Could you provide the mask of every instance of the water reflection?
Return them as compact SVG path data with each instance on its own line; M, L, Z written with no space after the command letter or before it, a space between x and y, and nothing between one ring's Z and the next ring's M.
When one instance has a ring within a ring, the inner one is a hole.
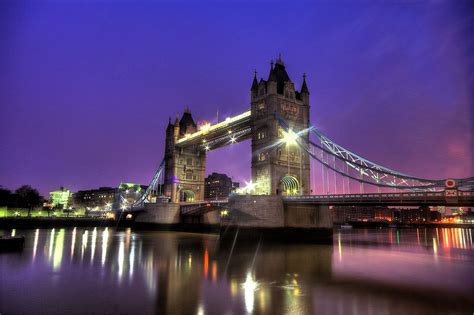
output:
M58 294L65 308L72 307L78 313L135 313L139 308L141 313L247 314L276 313L303 314L319 313L332 314L404 313L457 314L473 309L474 301L468 293L473 291L474 258L472 229L401 229L335 231L334 246L322 246L307 244L272 244L261 242L254 244L242 244L237 240L235 244L220 244L216 236L210 235L164 232L141 232L97 227L83 228L15 231L26 236L25 251L20 255L13 253L0 256L2 276L1 285L10 289L4 295L5 313L33 313L40 305L46 313L61 314L64 310L59 310L56 303ZM83 291L89 303L78 303L73 291ZM16 293L27 289L29 294L20 298ZM54 286L50 286L53 276L44 269L54 272ZM23 261L29 261L29 270L24 266ZM432 299L433 295L444 299ZM72 286L75 290L64 290ZM62 259L69 254L70 259ZM97 282L98 271L101 276Z
M32 257L33 255L33 259L32 261L34 262L36 255L37 248L38 244L39 233L39 229L36 229L34 238L33 251Z
M102 233L102 249L101 264L103 267L106 261L107 249L108 246L109 232L110 231L106 227Z
M74 227L72 233L71 250L71 251L70 255L71 259L72 260L74 253L76 238L76 227Z
M63 257L64 241L65 229L60 229L56 236L54 252L53 259L53 270L56 271L61 267L62 255Z

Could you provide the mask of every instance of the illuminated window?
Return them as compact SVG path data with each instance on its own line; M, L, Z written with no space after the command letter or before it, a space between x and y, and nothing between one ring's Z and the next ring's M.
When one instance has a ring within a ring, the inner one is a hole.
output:
M284 134L284 131L282 127L280 126L278 126L278 138L283 138Z
M259 156L259 161L265 161L267 157L267 154L265 153L260 153Z

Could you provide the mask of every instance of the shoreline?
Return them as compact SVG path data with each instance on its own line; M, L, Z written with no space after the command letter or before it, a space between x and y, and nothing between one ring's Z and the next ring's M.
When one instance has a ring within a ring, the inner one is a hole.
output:
M29 218L23 217L5 217L0 219L0 229L15 229L71 227L95 227L99 226L108 227L130 227L139 230L173 231L182 232L211 233L220 234L223 225L215 224L196 224L182 223L170 224L142 223L123 219L118 222L114 219L77 217L62 218L40 217ZM381 224L374 222L351 222L353 229L365 229L394 228L398 229L413 228L474 228L474 224L465 224L433 223L399 224L395 226L390 226L387 224ZM334 224L333 229L340 229L342 224Z

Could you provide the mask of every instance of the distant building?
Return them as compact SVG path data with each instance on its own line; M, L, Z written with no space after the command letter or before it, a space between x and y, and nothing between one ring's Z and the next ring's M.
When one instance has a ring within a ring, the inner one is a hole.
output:
M69 190L64 188L65 187L61 187L59 191L53 191L49 193L50 197L48 207L53 208L57 208L66 209L70 204L72 194Z
M431 211L429 207L409 208L393 208L378 206L333 206L331 209L334 223L339 224L358 221L381 221L407 224L412 223L426 223L438 221L441 217L438 211Z
M112 205L114 201L115 196L117 189L109 187L101 187L98 189L86 190L82 190L77 192L73 194L74 206L76 207L95 208L99 207L100 208L104 208Z
M205 183L204 198L207 199L214 199L225 198L229 196L231 192L235 191L239 186L239 182L232 182L232 179L225 174L216 173L212 173L205 179Z
M352 221L382 221L391 222L393 218L393 214L392 210L386 207L374 206L335 206L330 210L332 210L333 222L339 224L346 223Z
M407 224L408 223L427 223L431 221L431 212L429 207L419 207L421 208L394 209L394 221Z

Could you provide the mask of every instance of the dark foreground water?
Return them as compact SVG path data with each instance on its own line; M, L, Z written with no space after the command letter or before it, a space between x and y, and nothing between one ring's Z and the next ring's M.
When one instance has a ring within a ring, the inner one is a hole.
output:
M0 311L1 315L14 314L243 314L247 313L288 314L474 314L474 254L472 229L395 229L334 231L334 246L323 246L303 244L269 244L255 240L254 244L243 246L237 243L234 248L219 243L217 236L213 235L166 232L148 232L98 227L94 228L18 230L4 230L0 233L26 235L26 246L22 252L0 253Z

